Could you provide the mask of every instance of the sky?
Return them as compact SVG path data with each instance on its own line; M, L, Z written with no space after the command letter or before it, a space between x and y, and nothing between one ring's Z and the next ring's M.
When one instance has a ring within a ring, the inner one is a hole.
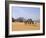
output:
M30 19L30 17L33 21L34 20L40 19L40 8L32 7L19 7L13 6L12 9L12 16L15 20L16 19L19 17L24 17L26 19Z

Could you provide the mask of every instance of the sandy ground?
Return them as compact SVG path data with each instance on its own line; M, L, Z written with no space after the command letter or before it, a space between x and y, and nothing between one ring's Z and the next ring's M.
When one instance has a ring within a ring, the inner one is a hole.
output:
M22 23L18 22L12 22L12 31L21 31L32 30L40 30L40 24L27 24L20 22Z

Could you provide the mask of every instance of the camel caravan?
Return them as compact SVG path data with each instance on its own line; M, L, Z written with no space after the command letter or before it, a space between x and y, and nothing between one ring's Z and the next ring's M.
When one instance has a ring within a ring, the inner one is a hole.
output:
M33 22L32 19L29 19L23 22L26 24L34 24L34 20Z
M37 24L31 19L29 19L25 20L24 18L20 18L16 19L12 18L12 22L24 22L26 24Z

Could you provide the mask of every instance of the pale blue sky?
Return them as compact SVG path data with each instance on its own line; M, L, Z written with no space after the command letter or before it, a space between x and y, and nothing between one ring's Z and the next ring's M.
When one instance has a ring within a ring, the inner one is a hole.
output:
M32 18L30 19L34 20L40 19L40 8L32 7L19 7L13 6L12 9L12 17L16 19L16 18L20 17L24 17L25 19Z

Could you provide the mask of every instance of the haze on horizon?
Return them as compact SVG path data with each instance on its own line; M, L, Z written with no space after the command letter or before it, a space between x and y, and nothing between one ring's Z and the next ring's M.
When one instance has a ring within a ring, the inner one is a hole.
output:
M12 9L12 16L15 20L16 19L20 17L24 17L26 19L30 19L31 17L32 20L36 20L40 19L40 8L32 7L19 7L13 6Z

